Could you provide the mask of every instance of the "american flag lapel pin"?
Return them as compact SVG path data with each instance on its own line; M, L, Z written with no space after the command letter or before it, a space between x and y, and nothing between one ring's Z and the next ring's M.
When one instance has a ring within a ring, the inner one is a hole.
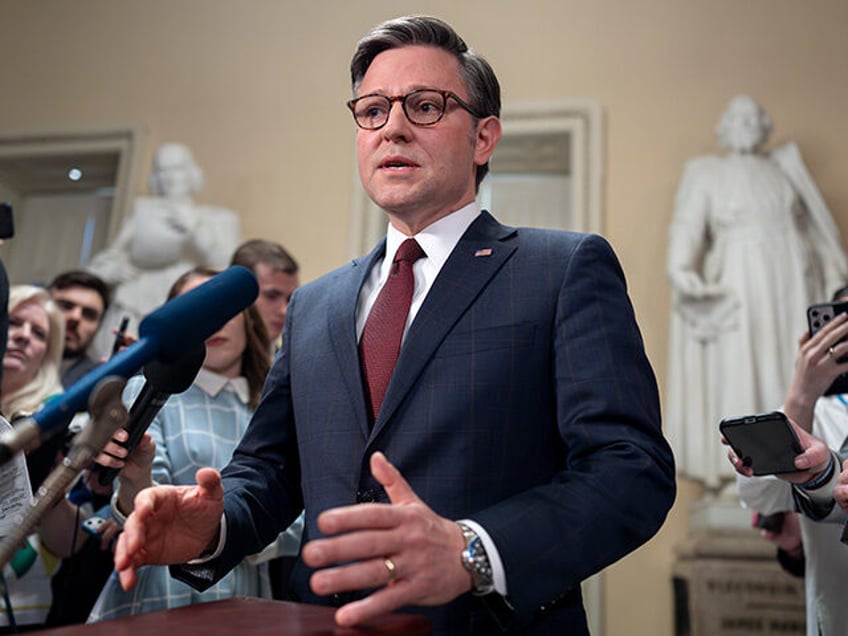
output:
M487 257L492 255L493 251L491 248L485 248L481 249L478 249L474 254L475 257Z

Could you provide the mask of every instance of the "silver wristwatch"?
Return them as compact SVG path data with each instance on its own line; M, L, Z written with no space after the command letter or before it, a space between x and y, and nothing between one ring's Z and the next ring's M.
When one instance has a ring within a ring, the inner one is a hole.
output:
M465 542L465 546L460 555L462 565L471 575L473 583L472 594L480 596L494 592L494 586L492 570L486 551L478 534L463 522L457 522L462 532Z

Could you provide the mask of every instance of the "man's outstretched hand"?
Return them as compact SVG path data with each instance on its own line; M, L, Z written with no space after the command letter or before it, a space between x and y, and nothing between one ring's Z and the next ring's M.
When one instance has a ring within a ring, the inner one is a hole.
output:
M381 452L374 452L370 461L372 475L384 487L391 504L370 503L325 510L318 518L318 527L323 533L334 536L309 542L303 549L302 557L309 566L320 569L311 577L311 587L316 594L325 595L348 591L375 588L379 589L363 599L346 604L336 612L336 622L343 626L355 625L407 605L434 606L446 603L472 588L471 576L461 565L460 554L465 545L461 530L455 522L439 516L420 500L400 473Z
M137 569L144 565L157 565L183 563L198 557L204 551L217 545L223 508L223 490L220 474L212 468L200 468L196 474L197 486L156 486L142 490L135 499L133 512L127 519L115 551L115 567L119 574L122 587L127 590L135 585Z

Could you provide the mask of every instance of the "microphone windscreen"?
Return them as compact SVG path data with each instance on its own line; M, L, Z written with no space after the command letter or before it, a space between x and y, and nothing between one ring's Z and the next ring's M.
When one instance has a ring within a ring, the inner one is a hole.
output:
M66 428L74 414L87 408L89 396L97 382L110 375L127 378L138 371L144 364L155 358L174 361L186 355L217 331L233 317L254 302L258 294L258 284L251 270L241 266L233 266L193 289L172 299L146 317L139 326L139 340L87 374L56 399L47 404L32 416L42 431L42 440Z
M243 266L233 265L197 287L170 300L144 318L139 326L139 336L141 340L150 339L156 342L159 356L167 360L175 360L186 354L195 344L206 340L237 314L252 304L258 296L258 284L252 272Z
M171 394L180 394L190 387L203 363L206 355L206 345L202 342L193 346L188 352L177 359L170 362L161 358L155 358L143 366L143 375L156 391Z

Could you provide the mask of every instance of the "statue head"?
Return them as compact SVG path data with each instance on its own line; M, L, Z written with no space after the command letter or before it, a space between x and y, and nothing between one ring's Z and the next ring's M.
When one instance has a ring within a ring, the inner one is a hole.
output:
M715 130L720 144L725 148L731 151L743 153L753 153L765 143L772 129L772 121L763 108L749 95L742 94L732 98L720 119Z
M160 146L155 150L153 160L153 167L149 180L149 189L152 194L173 198L187 197L203 188L203 173L197 165L191 152L185 145L177 143L167 143Z

